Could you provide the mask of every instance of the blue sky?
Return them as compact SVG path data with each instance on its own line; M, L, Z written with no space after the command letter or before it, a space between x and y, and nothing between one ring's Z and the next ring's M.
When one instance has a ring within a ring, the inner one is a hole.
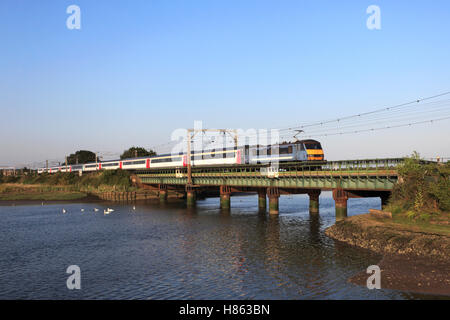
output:
M172 130L193 126L194 120L202 120L205 128L271 128L353 114L408 101L450 90L450 3L446 1L175 1L83 1L41 1L3 0L0 4L0 135L0 165L26 164L47 159L63 159L65 155L80 149L107 152L119 152L132 145L152 146L169 141ZM401 156L417 150L424 156L450 156L449 120L439 123L321 140L329 159ZM81 9L81 30L66 29L66 7L76 3ZM381 30L368 30L366 8L373 3L381 8Z

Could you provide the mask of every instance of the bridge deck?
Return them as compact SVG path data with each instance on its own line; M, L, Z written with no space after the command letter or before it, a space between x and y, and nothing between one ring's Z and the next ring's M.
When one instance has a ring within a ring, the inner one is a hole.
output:
M192 181L195 186L221 186L254 187L300 188L327 189L341 188L352 190L392 190L398 179L397 166L401 164L404 159L370 159L368 160L334 161L318 165L310 164L280 164L279 170L275 172L267 171L267 166L253 165L217 167L192 167ZM137 175L143 184L187 185L187 172L185 167L177 169L158 169L139 171Z

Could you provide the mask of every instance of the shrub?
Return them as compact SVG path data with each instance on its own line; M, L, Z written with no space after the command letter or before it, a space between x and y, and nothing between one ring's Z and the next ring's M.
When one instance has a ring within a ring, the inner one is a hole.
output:
M393 190L390 203L400 206L408 210L412 210L416 212L435 211L439 209L443 211L450 211L450 182L449 178L450 168L450 164L423 163L420 159L418 153L414 152L412 156L406 159L403 165L399 167L400 183L396 184Z

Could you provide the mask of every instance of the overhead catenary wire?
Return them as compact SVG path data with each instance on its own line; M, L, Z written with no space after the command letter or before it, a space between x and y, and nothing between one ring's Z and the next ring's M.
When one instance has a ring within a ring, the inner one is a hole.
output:
M326 136L339 135L348 134L366 132L381 130L396 128L409 126L427 123L431 123L440 121L450 119L450 116L442 118L428 120L420 121L417 122L398 125L388 126L383 127L373 128L358 130L353 130L344 132L340 132L325 134L307 136L310 137Z
M430 96L424 98L420 98L406 102L370 111L332 119L312 122L299 125L292 125L287 127L266 129L267 131L276 130L280 135L280 140L285 139L292 135L296 129L314 128L305 131L305 136L313 133L317 136L322 134L326 131L336 129L336 126L340 126L347 121L352 121L352 126L354 129L358 123L361 126L374 125L377 119L379 124L381 120L393 122L398 122L401 120L410 121L404 125L392 125L384 127L384 129L405 126L411 126L417 123L412 120L421 119L423 115L435 113L436 119L429 119L425 122L439 121L448 114L437 114L441 111L445 112L450 111L450 99L436 101L424 102L441 97L450 95L450 90L442 93ZM166 148L181 141L171 141L151 148L157 149ZM254 135L246 135L245 139L258 138L258 132ZM360 133L374 130L353 130L353 133ZM415 108L421 108L428 107L428 110L412 110ZM226 143L234 143L231 139ZM367 116L376 115L368 119ZM200 136L192 140L203 138ZM420 120L417 124L421 123ZM413 117L415 114L416 118Z

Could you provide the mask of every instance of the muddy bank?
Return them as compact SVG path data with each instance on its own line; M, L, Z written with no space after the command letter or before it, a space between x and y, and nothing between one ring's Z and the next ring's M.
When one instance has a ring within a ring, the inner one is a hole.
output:
M385 255L377 265L381 268L381 288L384 288L409 292L446 296L450 296L450 263L439 261L431 261L427 258ZM366 286L369 275L364 270L358 274L350 278L349 282L362 286Z
M338 222L334 225L325 230L325 234L335 240L351 245L367 249L382 254L383 258L378 264L381 270L381 287L391 289L419 293L450 296L450 237L446 235L422 232L398 225L394 226L381 220L375 219L366 214L352 217ZM366 286L368 275L365 270L350 278L349 281L359 285Z
M450 263L450 237L445 235L421 232L408 229L400 226L396 227L387 224L372 218L367 214L350 217L339 222L325 230L325 234L333 239L355 246L371 250L386 255L394 255L408 257L417 257L446 262Z

